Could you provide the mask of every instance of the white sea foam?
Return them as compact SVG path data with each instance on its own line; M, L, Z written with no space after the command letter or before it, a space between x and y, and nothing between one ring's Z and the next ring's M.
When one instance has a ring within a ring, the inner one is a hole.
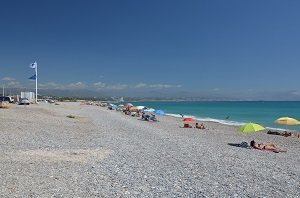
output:
M286 131L288 130L286 129L278 128L268 127L264 127L267 129L278 131ZM295 130L290 130L290 128L288 131L293 131Z
M202 118L196 117L192 115L185 115L185 117L192 117L199 121L208 122L215 122L227 125L235 126L239 126L245 124L245 123L233 121L223 120L216 119L210 118ZM183 117L179 114L166 114L166 115L174 117L180 118Z
M167 114L165 115L170 116L179 118L183 117L179 114Z
M214 122L226 125L235 126L240 126L246 123L234 121L225 120L210 118L196 118L197 120L202 121L210 122Z

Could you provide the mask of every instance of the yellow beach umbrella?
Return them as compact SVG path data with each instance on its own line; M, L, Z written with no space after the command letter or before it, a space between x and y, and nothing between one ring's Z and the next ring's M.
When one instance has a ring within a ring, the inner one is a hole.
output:
M287 125L296 125L300 124L300 121L297 120L293 118L287 117L280 117L282 118L278 118L278 119L274 121L277 123Z
M248 123L244 125L242 125L239 129L240 132L248 133L253 132L260 131L265 129L264 127L258 124L254 123L250 123L252 122Z

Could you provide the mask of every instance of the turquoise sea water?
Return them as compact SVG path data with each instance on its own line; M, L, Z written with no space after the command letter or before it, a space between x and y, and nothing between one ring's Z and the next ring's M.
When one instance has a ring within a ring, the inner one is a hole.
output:
M276 128L300 131L300 125L295 126L291 126L281 125L273 122L278 118L287 116L295 118L300 120L300 102L268 102L264 101L246 102L239 102L233 101L219 102L213 101L215 102L133 102L134 105L141 105L154 108L155 109L160 109L164 111L168 114L174 114L174 116L178 116L178 114L191 115L196 117L197 119L205 121L214 121L226 124L235 125L239 125L243 123L251 122L255 122L261 124L266 127Z

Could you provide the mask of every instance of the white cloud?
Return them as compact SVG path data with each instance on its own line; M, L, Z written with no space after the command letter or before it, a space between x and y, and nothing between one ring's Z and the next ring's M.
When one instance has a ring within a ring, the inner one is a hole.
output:
M53 87L51 88L56 87L57 87L58 84L57 84L53 82L49 82L47 83L39 83L38 86L41 87L46 87L44 88Z
M48 89L64 89L66 86L62 84L58 84L54 82L50 82L46 83L40 83L37 85L41 88Z
M151 88L161 89L174 88L180 88L183 86L181 85L177 85L163 84L152 84L148 86Z
M97 82L93 84L95 88L99 90L103 89L112 90L123 90L128 88L130 87L126 84L119 84L121 83L115 84L108 84L101 82Z
M151 88L160 88L158 89L165 88L171 88L172 86L173 85L163 84L153 84L148 86Z
M4 77L0 80L5 81L7 81L3 84L5 84L5 86L13 88L14 87L19 87L20 86L20 82L16 81L16 79L11 77Z
M144 83L140 83L133 86L135 88L143 88L147 86L148 85Z
M107 84L106 89L117 90L123 90L128 88L129 86L126 84L110 84L112 85L108 85Z
M15 79L11 77L4 77L0 80L7 81L15 81Z
M106 84L102 82L97 82L93 84L96 89L104 89L106 86Z
M89 87L83 82L79 82L67 84L60 84L53 82L49 82L45 83L40 83L37 85L41 88L48 89L83 89Z
M19 87L20 85L20 83L16 81L12 81L6 84L8 85L6 86L11 87Z
M149 85L145 83L139 83L134 85L130 85L123 83L108 84L100 81L92 84L93 87L98 90L104 90L102 89L109 90L116 90L135 89L143 88L154 89L161 89L176 88L180 88L183 86L181 85L159 84L153 84ZM84 82L76 82L68 84L61 84L53 82L49 82L45 83L40 83L37 85L41 88L46 89L84 89L90 87Z
M74 89L83 89L89 87L83 82L75 82L77 83L72 83L67 85L67 88Z
M95 88L99 90L103 89L112 90L123 90L129 88L129 85L125 84L119 84L121 83L113 84L108 84L101 82L97 82L93 84Z
M293 95L300 96L300 91L292 91L291 94Z

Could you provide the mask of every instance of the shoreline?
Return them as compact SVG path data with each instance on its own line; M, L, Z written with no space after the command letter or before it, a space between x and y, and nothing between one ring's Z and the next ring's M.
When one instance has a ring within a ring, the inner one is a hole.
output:
M235 121L230 121L222 120L211 118L204 119L198 118L192 115L185 115L188 117L192 117L196 119L197 121L202 122L212 122L224 125L233 126L241 126L246 123L239 122ZM289 130L281 128L267 127L264 128L271 130L284 131L299 132L295 130L290 130L289 128ZM179 118L181 118L182 117L178 114L166 114L166 116L174 117Z
M178 117L180 113L185 114L184 115L193 117L200 121L210 121L217 122L222 124L236 126L240 126L247 123L252 122L259 124L271 130L287 131L296 132L300 132L300 128L297 126L287 126L274 123L275 120L280 117L284 117L287 115L286 111L290 111L290 116L296 118L300 116L299 112L295 112L295 110L287 110L292 107L296 108L300 106L300 102L299 104L296 100L296 104L294 105L285 104L284 108L277 109L276 101L270 101L276 103L267 103L264 106L264 101L242 101L250 104L248 105L234 105L226 102L230 101L212 101L210 102L206 101L202 102L197 101L189 103L189 102L178 104L174 102L166 103L159 101L157 103L148 101L148 102L133 103L136 105L142 105L156 109L162 109L168 114L173 116ZM269 112L266 114L261 114L257 113L261 107L263 112ZM245 113L235 113L238 112L246 112L249 111L249 116ZM250 106L257 110L251 110ZM221 110L216 110L216 108L220 108ZM284 102L291 102L289 101L281 101ZM284 113L277 113L279 112L286 112ZM236 100L231 102L237 102ZM215 113L211 113L212 110ZM211 108L211 111L208 110Z

